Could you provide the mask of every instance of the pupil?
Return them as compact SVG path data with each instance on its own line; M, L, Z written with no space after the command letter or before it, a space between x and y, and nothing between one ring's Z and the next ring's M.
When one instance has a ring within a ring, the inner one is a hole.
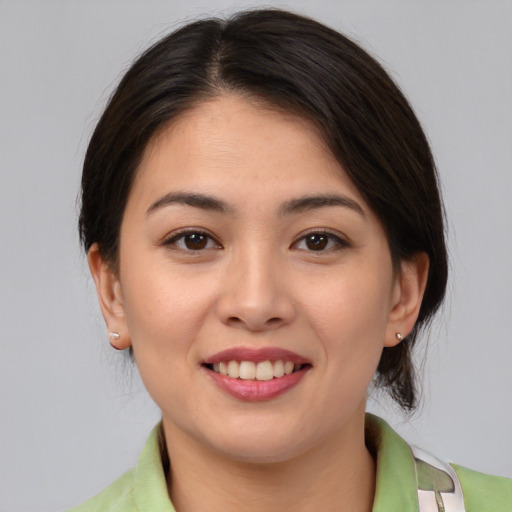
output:
M207 238L204 234L198 233L187 235L186 240L185 238L185 243L188 249L197 250L205 248L207 243Z
M308 236L306 241L307 247L311 250L316 250L316 251L325 249L327 245L328 241L328 237L324 235L317 234L313 234Z

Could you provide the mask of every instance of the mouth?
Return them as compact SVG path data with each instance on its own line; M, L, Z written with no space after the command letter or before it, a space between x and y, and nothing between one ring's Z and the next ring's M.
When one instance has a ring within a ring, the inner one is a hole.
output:
M312 365L296 363L289 361L279 359L274 361L268 360L257 362L246 360L239 361L235 360L228 360L217 363L203 364L205 368L218 374L234 379L260 381L269 381L283 377L300 371Z
M201 366L205 369L210 377L221 389L237 399L248 401L261 401L274 399L297 386L312 367L309 361L293 352L278 348L263 348L259 349L245 348L233 348L220 352L204 361Z

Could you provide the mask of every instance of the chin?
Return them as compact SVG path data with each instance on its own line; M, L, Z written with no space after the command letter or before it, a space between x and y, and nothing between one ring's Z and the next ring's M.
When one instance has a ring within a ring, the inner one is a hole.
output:
M208 443L216 452L229 459L252 464L264 464L285 462L294 458L307 450L303 435L298 436L297 432L301 430L296 428L291 431L286 429L277 429L275 425L260 425L253 423L250 427L234 430L227 430L214 439L210 438Z

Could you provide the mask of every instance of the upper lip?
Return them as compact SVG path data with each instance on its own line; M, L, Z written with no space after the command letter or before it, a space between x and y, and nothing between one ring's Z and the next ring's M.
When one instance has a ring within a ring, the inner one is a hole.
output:
M297 353L277 347L263 347L259 348L243 347L233 347L219 352L211 356L204 360L203 364L214 364L233 360L238 361L250 361L256 363L266 361L275 361L280 360L293 362L295 364L310 364L310 361Z

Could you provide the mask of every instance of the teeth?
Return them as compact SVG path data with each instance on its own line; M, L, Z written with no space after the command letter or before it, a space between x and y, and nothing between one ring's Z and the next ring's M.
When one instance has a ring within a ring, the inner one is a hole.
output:
M272 380L274 376L274 371L272 363L269 361L265 361L257 364L256 369L256 373L255 378L260 381Z
M240 363L239 370L239 377L244 380L251 380L255 378L256 376L256 367L255 363L248 361L243 361Z
M268 381L274 378L279 378L299 370L302 368L302 364L295 364L292 362L279 360L272 362L268 360L263 362L255 363L251 361L239 361L231 360L231 361L216 363L212 365L215 372L236 379L249 380Z
M274 377L278 378L283 376L284 374L284 363L282 360L278 360L274 363L273 370Z
M227 368L228 376L232 378L238 378L239 376L239 363L236 361L229 361Z

